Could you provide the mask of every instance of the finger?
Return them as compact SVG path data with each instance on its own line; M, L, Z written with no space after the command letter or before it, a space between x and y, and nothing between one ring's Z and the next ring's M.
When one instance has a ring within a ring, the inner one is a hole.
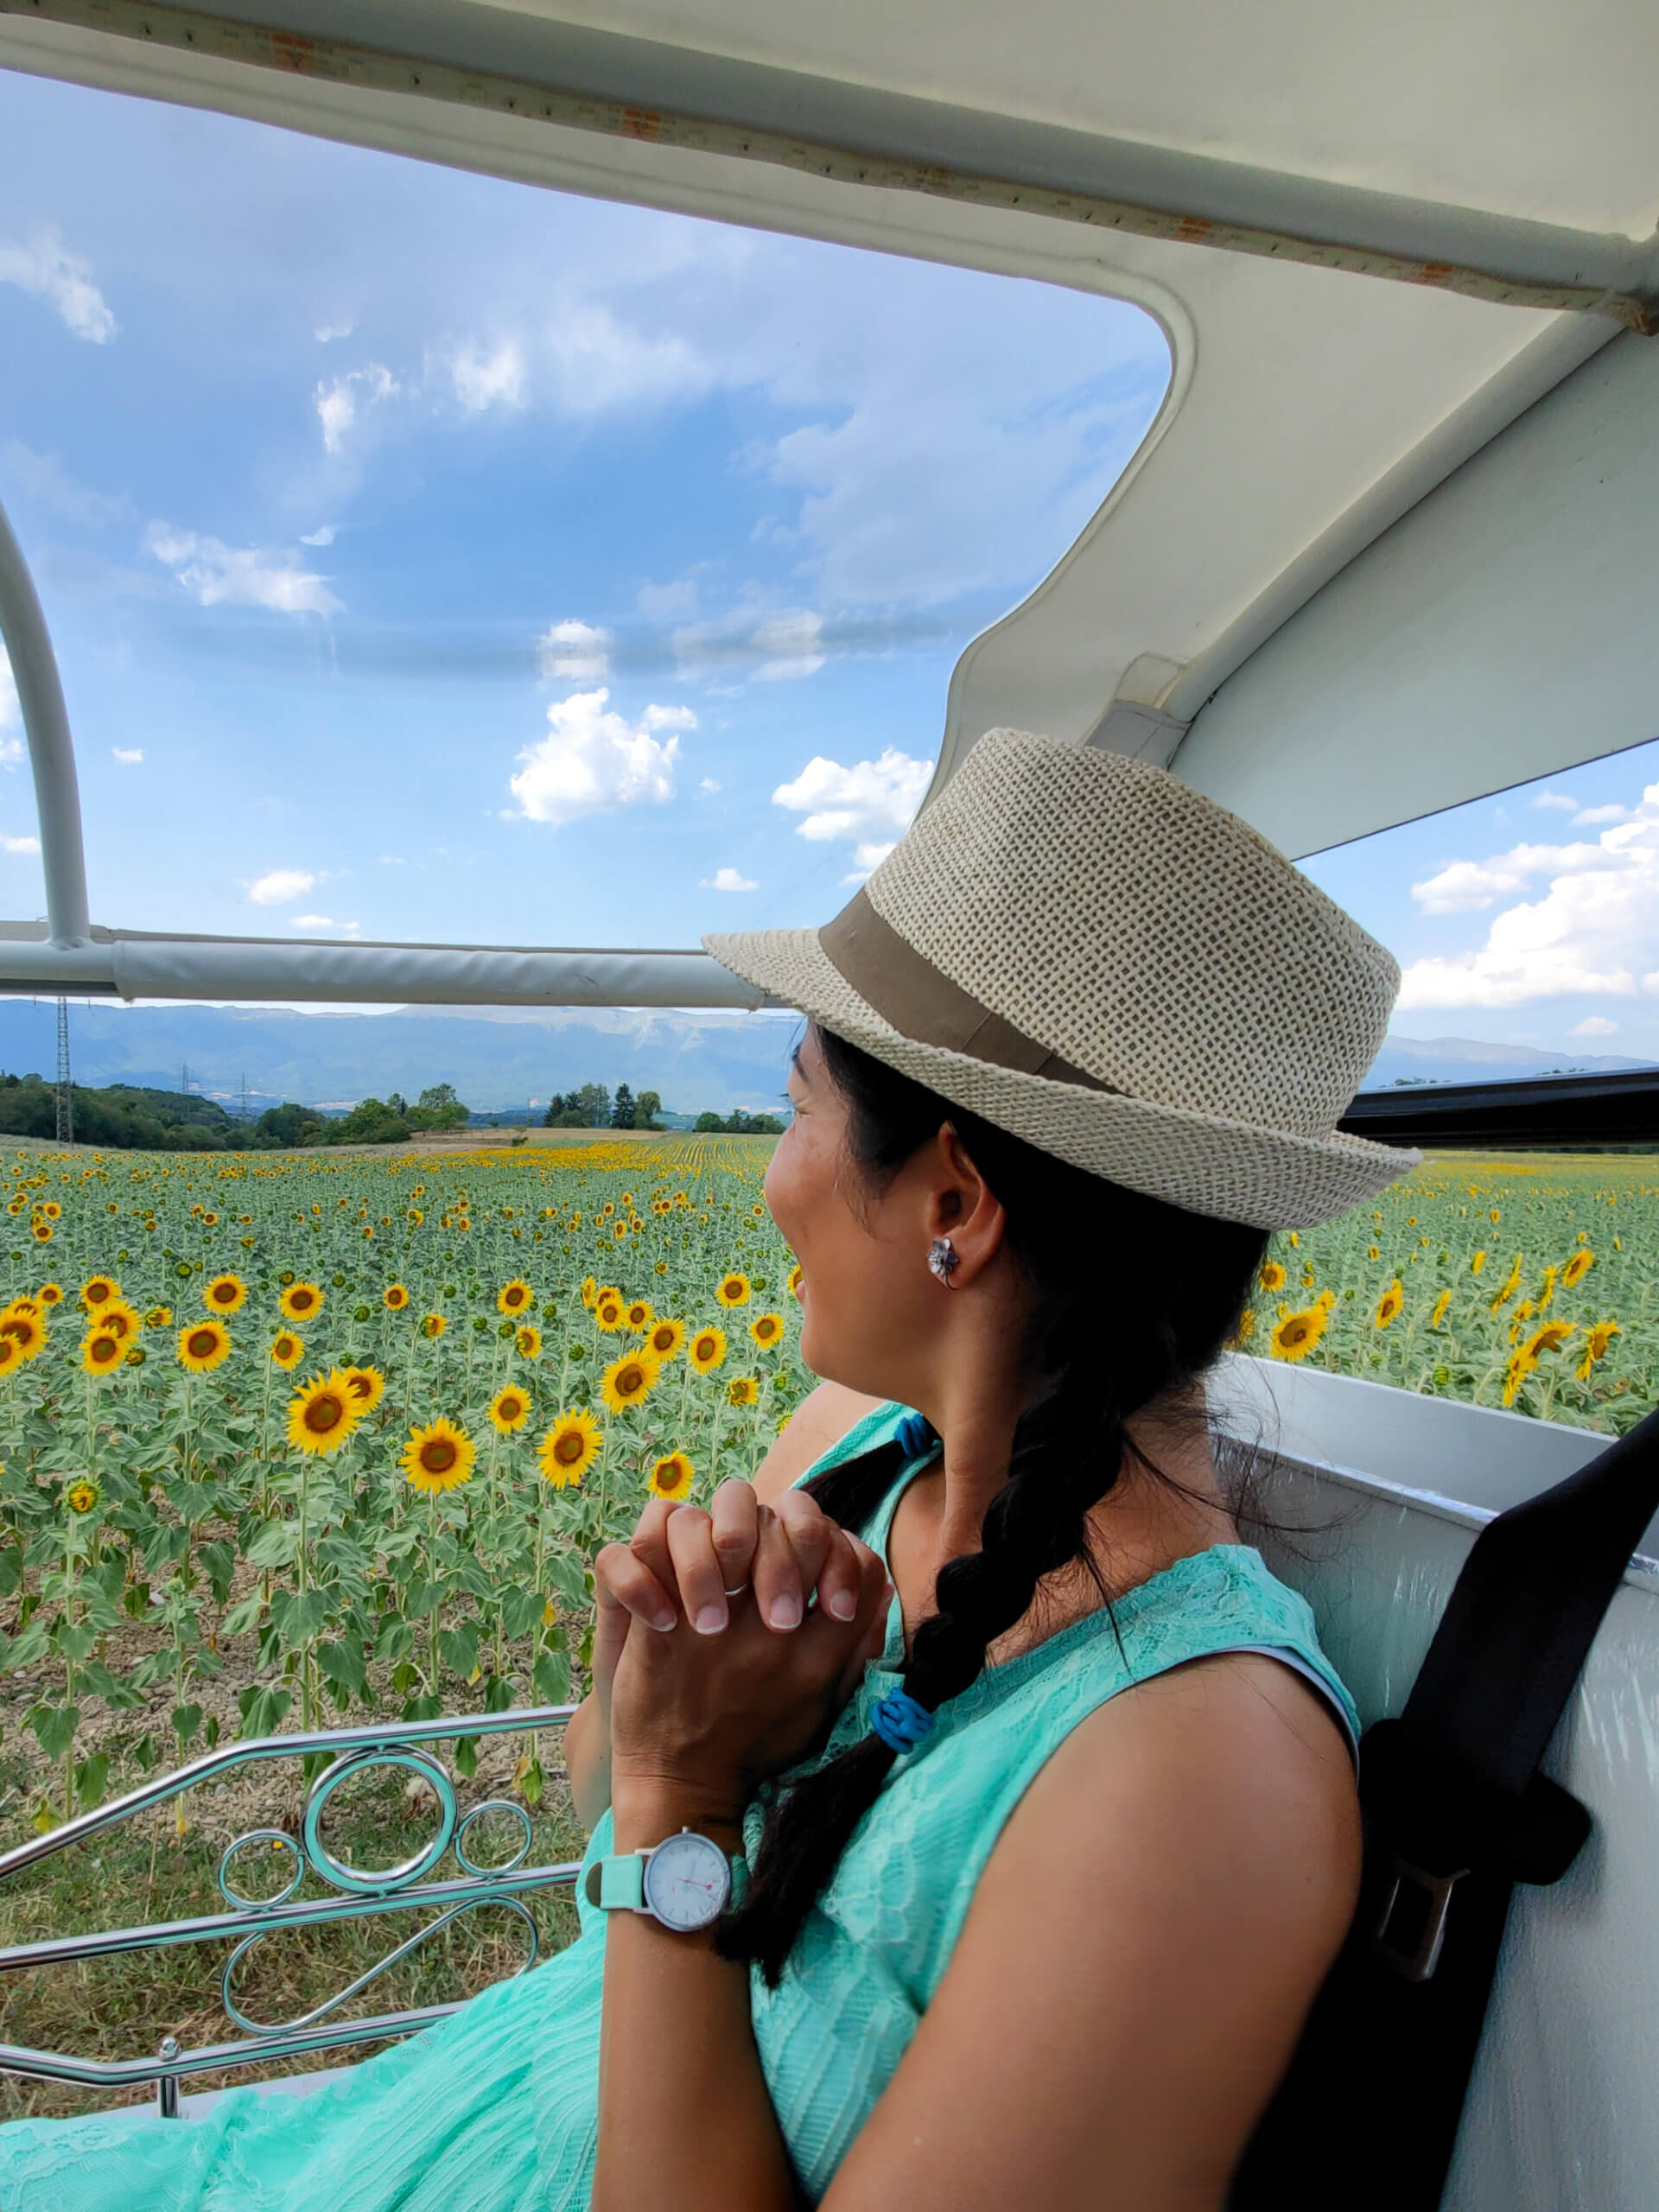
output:
M595 1594L599 1608L622 1608L652 1629L667 1631L674 1628L677 1618L671 1597L648 1567L636 1557L629 1546L614 1542L603 1547L594 1561Z
M802 1599L817 1587L837 1529L813 1498L797 1490L782 1493L773 1509L787 1536L794 1556Z
M732 1478L721 1484L715 1491L710 1507L713 1548L721 1569L723 1592L732 1593L750 1582L759 1529L759 1504L752 1482L741 1478Z
M804 1594L800 1571L788 1531L773 1508L761 1507L753 1574L755 1601L762 1617L772 1628L784 1633L799 1626L804 1614Z
M858 1611L864 1573L852 1536L832 1522L826 1523L830 1536L816 1586L818 1607L836 1622L852 1621Z
M667 1523L667 1540L683 1614L700 1635L716 1634L727 1627L730 1613L721 1582L721 1568L714 1549L712 1517L701 1508L683 1504Z

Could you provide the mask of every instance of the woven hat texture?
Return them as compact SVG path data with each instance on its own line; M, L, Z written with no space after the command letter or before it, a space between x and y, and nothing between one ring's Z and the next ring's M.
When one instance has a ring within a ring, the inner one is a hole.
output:
M1354 1138L1334 1128L1382 1044L1401 977L1394 957L1252 827L1165 771L1123 756L1006 728L988 733L871 877L862 894L878 918L944 980L1103 1090L1005 1065L906 1035L869 1001L886 996L877 975L855 988L811 929L721 933L702 942L725 965L944 1096L1073 1164L1195 1211L1265 1227L1305 1226L1348 1211L1419 1161L1421 1154Z

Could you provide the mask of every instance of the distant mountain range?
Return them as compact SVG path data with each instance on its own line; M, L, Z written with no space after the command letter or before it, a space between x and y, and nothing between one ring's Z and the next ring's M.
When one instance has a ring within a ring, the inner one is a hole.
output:
M722 1011L408 1007L377 1014L278 1011L201 1005L142 1006L71 1001L71 1064L77 1082L193 1089L236 1110L245 1085L253 1111L285 1100L345 1109L362 1097L398 1091L412 1101L426 1085L448 1081L474 1109L522 1109L588 1082L656 1090L671 1112L767 1110L779 1107L798 1017ZM0 1070L53 1075L55 1066L55 1003L48 1000L0 999Z
M1466 1083L1543 1077L1554 1073L1608 1073L1649 1067L1656 1063L1616 1057L1546 1052L1516 1045L1453 1038L1420 1040L1389 1036L1361 1087L1368 1091L1386 1088L1402 1080L1448 1083Z
M252 1110L287 1099L344 1110L362 1097L397 1091L412 1099L427 1084L448 1081L475 1110L520 1109L588 1081L657 1090L671 1113L776 1109L799 1018L772 1014L674 1010L403 1007L383 1014L277 1011L200 1005L141 1006L72 1001L72 1062L77 1080L180 1089L187 1086L236 1109L245 1084ZM1569 1055L1453 1037L1421 1040L1389 1036L1362 1088L1384 1089L1402 1078L1452 1083L1636 1068L1651 1064L1607 1056ZM55 1006L50 1000L0 999L0 1069L52 1076L55 1065Z

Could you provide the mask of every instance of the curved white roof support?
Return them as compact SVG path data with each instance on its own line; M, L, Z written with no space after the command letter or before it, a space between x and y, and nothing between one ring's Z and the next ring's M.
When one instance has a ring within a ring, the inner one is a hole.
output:
M90 927L78 781L67 713L54 654L33 579L4 512L0 506L0 626L21 705L35 785L47 900L49 943L54 949L80 947L89 941Z

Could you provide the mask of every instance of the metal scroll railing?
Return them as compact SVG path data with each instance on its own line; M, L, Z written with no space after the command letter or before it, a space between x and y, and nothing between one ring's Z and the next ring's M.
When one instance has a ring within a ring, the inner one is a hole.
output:
M454 1783L433 1745L563 1725L576 1708L566 1705L276 1736L228 1745L0 1855L0 1884L54 1854L248 1764L322 1754L329 1758L310 1782L295 1836L285 1828L256 1828L232 1841L219 1860L216 1881L229 1910L148 1925L97 1931L0 1948L0 1974L124 1953L230 1939L233 1946L219 1975L220 2001L238 2037L188 2049L169 2034L153 2056L102 2060L0 2043L0 2072L112 2090L154 2083L162 2114L178 2115L181 2082L190 2076L415 2032L458 2009L457 2002L341 2019L340 2010L372 1982L461 1917L486 1905L505 1910L522 1923L527 1946L519 1973L537 1963L540 1941L525 1896L575 1881L579 1861L531 1866L531 1820L512 1799L487 1799L462 1814ZM283 1929L427 1910L433 1916L346 1985L294 2018L269 2024L251 2018L235 1993L238 1974L257 1946ZM337 1855L323 1840L324 1812L340 1786L379 1770L403 1771L425 1784L438 1808L435 1830L412 1855L387 1868L359 1868ZM238 1888L242 1856L257 1847L288 1858L285 1883L265 1899ZM508 1820L518 1832L516 1849L499 1866L485 1866L474 1853L475 1831L490 1815ZM330 1895L299 1897L308 1872L320 1878ZM431 1879L448 1854L460 1871L453 1878Z

